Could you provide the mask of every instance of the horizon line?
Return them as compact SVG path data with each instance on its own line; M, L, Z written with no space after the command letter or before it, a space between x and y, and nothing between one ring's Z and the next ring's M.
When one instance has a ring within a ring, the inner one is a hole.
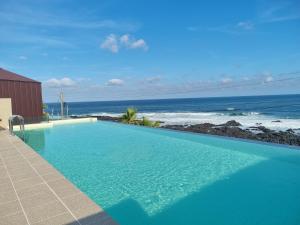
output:
M245 95L227 96L221 96L203 97L192 97L172 98L168 98L146 99L137 99L119 100L108 100L86 101L64 101L67 103L81 103L86 102L84 103L95 102L118 102L137 101L148 101L167 100L175 100L194 99L201 99L220 98L226 98L245 97L262 97L281 96L289 96L300 95L300 93L296 93L298 94L278 94L260 95ZM55 104L59 102L57 102L43 102L46 104Z

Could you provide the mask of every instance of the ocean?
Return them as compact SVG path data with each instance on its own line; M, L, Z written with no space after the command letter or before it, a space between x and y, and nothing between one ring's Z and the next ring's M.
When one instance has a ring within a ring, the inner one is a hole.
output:
M162 121L166 124L194 124L207 122L217 124L225 123L230 120L235 120L239 122L245 127L262 125L275 130L300 129L300 95L276 95L271 96L258 96L226 97L197 98L175 99L139 100L117 101L76 102L68 102L68 115L91 115L114 116L119 116L129 107L135 107L138 111L138 117L146 116L150 119L155 120ZM58 103L47 103L48 107L47 111L54 117L58 115L60 111L60 104Z

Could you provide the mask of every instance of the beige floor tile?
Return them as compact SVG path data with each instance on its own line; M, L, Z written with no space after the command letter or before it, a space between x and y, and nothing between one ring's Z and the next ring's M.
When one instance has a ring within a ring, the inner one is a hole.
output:
M8 172L10 175L14 175L21 174L26 172L33 171L33 170L30 166L30 165L23 162L22 162L18 164L10 165L8 163L7 168Z
M27 179L36 177L37 175L38 177L37 173L32 170L28 171L24 171L23 173L15 174L16 175L11 175L11 178L14 183L17 182Z
M10 157L15 157L20 155L18 151L15 149L8 149L7 151L3 151L0 153L2 158L5 159L12 158Z
M6 184L11 183L11 182L8 176L7 177L1 178L0 179L0 186L2 184Z
M7 151L8 149L12 149L13 148L10 142L8 141L1 141L0 152Z
M46 174L42 176L43 178L47 182L53 181L61 179L65 179L65 177L63 175L58 172L52 172L47 174Z
M29 149L23 150L25 149L21 150L22 149L19 150L21 153L26 159L34 157L39 156L38 153L37 153L33 150L27 150Z
M17 148L19 152L27 154L25 153L36 153L36 155L38 155L32 148L27 145L26 146L23 142L24 145L21 145Z
M26 163L24 162L24 158L20 155L12 157L11 157L5 160L6 165L11 167L15 167L17 165Z
M0 218L0 225L28 225L27 221L23 213L24 212L21 212L8 216Z
M34 225L79 225L79 224L73 216L69 213L65 213L51 218L47 220L45 220L41 222L33 224Z
M3 192L7 192L13 190L13 186L12 186L11 182L4 182L0 184L0 192L2 193Z
M38 155L35 155L32 157L27 158L27 159L32 165L41 164L48 164L48 162L42 158L42 157Z
M12 189L6 192L0 192L0 204L1 204L17 200L17 197L15 191Z
M85 195L83 193L79 193L79 194L64 198L62 200L71 211L78 211L82 209L90 208L93 212L99 212L103 210L96 204L92 201Z
M108 215L104 213L102 209L88 198L88 197L83 194L78 194L78 195L67 197L69 198L64 198L63 201L66 205L72 212L80 222L80 224L82 220L84 222L81 224L89 224L96 221L103 221L107 219Z
M23 189L23 188L27 188L35 186L35 185L43 183L43 181L40 177L36 176L35 177L19 181L14 183L15 188L17 191Z
M46 204L40 206L27 209L25 209L25 211L28 217L30 223L34 224L35 223L41 222L55 216L62 214L67 213L67 209L58 201L57 201Z
M59 179L61 180L56 180L48 182L49 186L54 190L57 195L61 198L67 197L73 195L80 193L81 193L75 186L65 179Z
M27 144L26 144L23 142L16 142L15 141L14 146L18 148L26 146L27 148ZM29 146L28 145L28 147L29 147Z
M43 175L48 174L52 172L55 172L56 171L50 164L46 163L41 163L43 164L38 164L32 165L37 171L40 175Z
M27 188L23 188L23 189L17 191L18 195L20 199L27 198L35 195L39 193L49 192L50 190L48 186L44 183L43 183L36 185L32 187Z
M0 178L4 178L7 177L7 171L4 167L0 166Z
M26 209L39 206L41 205L48 204L51 202L57 201L58 200L56 196L49 190L46 189L46 190L36 193L36 194L29 197L23 198L20 201L25 210Z
M14 214L17 212L21 211L21 207L18 201L15 201L11 202L0 204L0 219L1 221L1 217L2 217Z

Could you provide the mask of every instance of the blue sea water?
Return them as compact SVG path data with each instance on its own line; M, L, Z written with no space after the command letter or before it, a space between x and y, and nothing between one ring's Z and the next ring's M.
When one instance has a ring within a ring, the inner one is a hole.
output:
M293 129L297 132L300 132L300 95L283 95L279 96L258 96L236 97L210 98L171 99L153 100L117 101L93 102L68 102L68 115L91 115L120 116L129 107L135 107L138 111L138 117L145 116L152 120L163 121L163 124L193 124L206 123L221 124L231 120L235 120L241 123L245 127L250 127L260 125L276 130L282 130ZM48 111L53 119L60 113L60 105L57 103L48 103Z
M85 114L118 113L122 113L129 107L135 107L139 112L146 113L160 113L167 112L180 113L185 112L202 113L209 112L222 113L230 115L247 115L252 113L256 113L273 116L280 118L300 118L300 95L275 95L273 96L256 96L234 97L195 98L181 99L141 100L119 101L78 102L68 102L69 114L80 115ZM48 112L57 115L60 111L60 107L59 103L49 103Z
M194 134L113 123L100 121L99 122L71 125L60 125L52 128L26 131L26 142L91 198L100 205L118 222L122 225L252 225L300 225L300 151L286 147L239 141L205 135Z

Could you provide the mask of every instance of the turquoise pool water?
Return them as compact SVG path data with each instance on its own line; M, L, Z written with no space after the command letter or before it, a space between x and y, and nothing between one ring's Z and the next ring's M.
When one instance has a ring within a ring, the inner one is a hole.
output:
M251 225L257 224L266 225L283 225L300 224L300 150L277 146L246 142L215 137L133 126L107 122L97 122L82 124L57 126L47 129L34 130L26 132L27 142L32 147L91 198L100 205L121 224L128 225Z

